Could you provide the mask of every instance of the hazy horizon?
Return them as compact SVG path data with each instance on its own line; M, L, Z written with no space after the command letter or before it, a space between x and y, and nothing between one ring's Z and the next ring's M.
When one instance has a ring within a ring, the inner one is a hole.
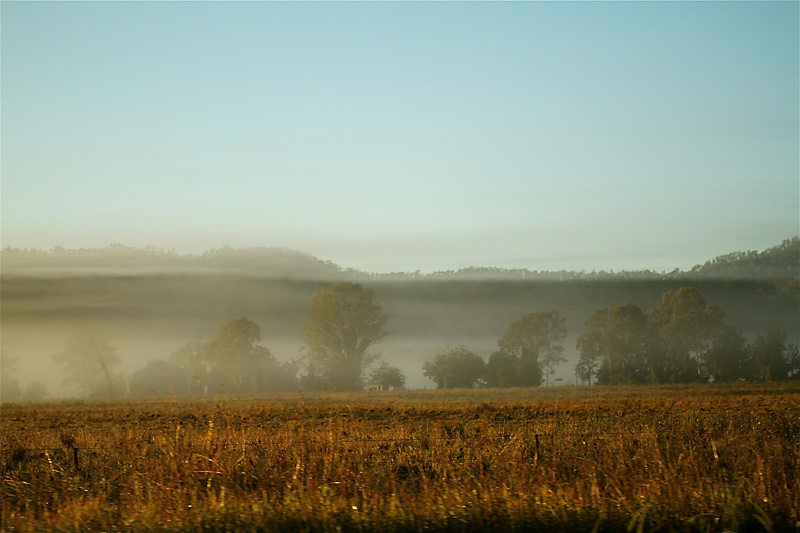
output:
M130 250L144 254L152 253L154 258L173 254L182 260L200 259L229 252L275 252L275 257L285 254L289 256L298 255L330 264L344 271L353 270L368 275L399 273L428 275L440 272L456 272L460 270L479 269L504 269L497 265L468 265L452 269L424 271L413 268L388 272L377 272L364 270L316 256L306 251L272 246L259 246L236 248L227 245L216 248L212 248L195 253L183 253L177 250L160 248L151 246L139 247L128 246L123 243L112 243L102 248L78 248L72 249L59 246L46 250L32 248L2 247L16 251L40 253L51 255L59 251L69 254L92 253L96 252L107 253L114 257L115 248L120 247L126 254ZM517 267L508 270L527 270L531 272L557 272L564 271L576 273L587 272L638 272L670 273L676 270L687 274L694 267L699 267L721 256L736 253L762 253L796 239L800 236L794 236L760 250L731 250L718 256L708 257L685 268L656 269L652 268L633 269L613 268L605 270L599 269L554 269L550 270L539 268ZM82 264L73 268L84 270L88 274L103 266L101 262L91 267ZM148 273L148 268L133 264L131 268L142 274ZM230 265L223 264L218 267L221 274L229 271ZM287 263L284 268L295 268Z
M459 3L52 3L2 2L2 245L23 248L99 248L115 242L195 254L212 248L272 246L301 251L342 266L370 272L459 270L470 266L551 270L683 270L734 250L763 250L797 234L800 225L799 4L795 2L572 3L568 2Z

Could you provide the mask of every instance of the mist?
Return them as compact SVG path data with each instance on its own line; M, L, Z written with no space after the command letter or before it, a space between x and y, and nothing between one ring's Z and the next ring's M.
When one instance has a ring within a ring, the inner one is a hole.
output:
M103 249L35 251L5 248L2 253L2 377L7 392L14 381L23 390L38 381L52 398L73 397L79 392L62 384L63 370L53 359L70 339L91 334L105 338L120 358L119 373L129 377L152 360L164 360L191 341L206 342L215 337L224 322L243 316L260 326L261 341L280 362L302 362L306 313L312 294L342 279L357 282L373 292L377 301L390 316L387 328L391 334L370 351L406 374L408 388L433 388L435 383L422 375L422 365L440 352L462 345L487 359L510 324L525 313L555 309L564 318L568 334L563 343L566 362L557 367L550 384L575 384L576 342L588 317L596 310L629 303L649 310L665 291L687 286L696 286L708 302L723 309L726 324L738 327L749 340L772 329L784 330L790 343L798 344L798 238L761 252L737 252L711 260L688 271L656 272L542 272L488 268L474 268L423 275L417 272L378 275L345 268L303 253L279 248L219 249L198 256L113 245Z

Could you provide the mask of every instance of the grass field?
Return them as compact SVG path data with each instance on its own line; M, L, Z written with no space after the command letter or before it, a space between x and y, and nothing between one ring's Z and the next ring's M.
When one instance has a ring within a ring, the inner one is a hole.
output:
M304 395L135 402L68 402L3 406L0 412L2 432L2 531L480 531L484 530L609 531L799 531L800 514L800 392L796 384L634 388L570 387L502 390L424 391L322 395Z

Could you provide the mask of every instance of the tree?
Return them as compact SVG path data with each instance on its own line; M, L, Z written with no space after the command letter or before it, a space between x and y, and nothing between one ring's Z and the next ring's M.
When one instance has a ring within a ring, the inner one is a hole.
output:
M74 386L86 396L91 397L111 397L121 392L124 384L121 374L115 374L113 369L119 365L121 361L115 349L103 338L96 335L90 335L82 337L75 337L68 341L63 351L53 356L54 360L64 366L64 373L63 384L70 386Z
M364 374L366 367L374 358L368 353L371 347L389 334L384 328L388 320L388 316L376 301L372 292L364 290L358 283L339 282L314 294L311 298L309 311L307 315L306 341L309 352L309 375L319 373L321 378L333 384L336 390L362 390L364 382Z
M712 343L711 347L703 354L702 360L704 374L716 383L734 381L747 377L750 358L750 350L745 339L737 328L730 325L722 328Z
M578 364L580 378L589 380L596 374L598 384L628 384L654 382L658 381L657 354L651 325L640 307L630 304L623 304L608 311L605 307L593 313L585 324L584 332L575 343L581 355Z
M543 369L549 386L549 377L554 371L555 365L564 361L562 342L566 335L565 321L556 310L551 310L544 312L534 312L523 315L508 327L503 337L497 342L501 351L491 354L487 377L487 382L493 386L541 386Z
M368 381L369 385L374 387L379 390L400 389L405 388L406 377L400 369L391 365L385 361L381 361L373 370Z
M660 300L647 314L658 326L659 335L664 342L665 350L665 365L671 382L687 382L698 381L702 379L699 359L721 326L723 314L718 307L708 305L696 287L684 287L677 290L665 292Z
M759 335L753 343L752 348L752 365L751 378L761 381L782 381L800 378L800 353L797 346L788 344L785 332L778 330L771 330L765 335Z
M220 390L230 385L237 393L251 393L282 390L291 390L295 385L296 369L292 363L281 363L277 361L268 348L255 344L261 337L259 325L246 318L237 318L224 323L217 336L204 344L199 351L199 358L208 370L206 377L208 387L215 390Z
M205 343L200 352L200 360L207 364L213 381L217 381L220 386L231 386L236 392L253 393L258 391L258 380L262 363L273 357L267 348L254 344L261 339L259 326L245 317L230 320L221 327L216 337Z
M436 355L432 361L426 362L423 366L423 374L436 383L437 389L458 388L472 388L481 381L485 370L485 362L481 357L463 346L459 346Z

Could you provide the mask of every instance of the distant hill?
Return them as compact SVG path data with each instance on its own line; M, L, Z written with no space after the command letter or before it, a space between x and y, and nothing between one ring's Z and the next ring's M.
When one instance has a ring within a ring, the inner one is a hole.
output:
M152 248L137 248L113 244L103 248L71 250L57 247L50 251L26 249L6 248L2 250L2 267L5 274L42 276L61 275L136 275L182 273L217 273L221 274L265 276L279 278L283 277L299 279L335 279L344 271L338 265L318 259L309 254L283 248L271 247L262 247L235 249L228 246L207 251L200 255L184 254Z
M323 261L310 254L278 247L257 247L236 249L228 246L207 251L200 255L180 254L151 247L137 248L114 244L98 249L83 249L71 250L57 247L50 251L10 248L2 249L2 265L4 274L33 276L130 274L139 275L163 273L212 273L306 280L339 280L343 279L368 281L385 280L422 280L502 278L506 279L552 281L588 280L647 280L720 278L730 280L785 282L798 279L800 275L800 237L794 237L761 252L754 251L734 252L714 258L687 271L676 269L668 273L649 270L631 271L545 271L472 266L454 271L439 271L427 274L416 272L399 272L388 274L375 274L342 267L329 261Z
M701 265L697 265L691 269L691 273L718 276L731 279L758 279L783 280L797 278L800 270L800 237L794 237L761 252L754 251L734 252L717 257Z

